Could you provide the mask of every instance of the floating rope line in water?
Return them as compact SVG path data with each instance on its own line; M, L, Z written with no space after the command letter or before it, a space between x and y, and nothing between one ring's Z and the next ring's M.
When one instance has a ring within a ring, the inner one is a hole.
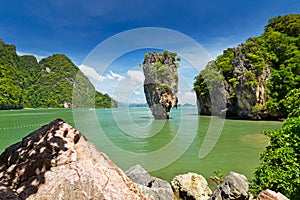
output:
M2 129L0 126L0 131L8 130L17 129L21 129L31 127L42 126L47 123L40 123L38 124L25 125L17 126L3 127Z

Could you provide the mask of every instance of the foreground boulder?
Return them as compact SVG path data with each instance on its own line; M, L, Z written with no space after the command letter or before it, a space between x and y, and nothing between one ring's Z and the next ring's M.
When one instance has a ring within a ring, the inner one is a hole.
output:
M214 192L210 200L248 200L250 197L249 188L249 184L246 177L244 175L233 172L232 173L231 171L229 175L225 177L224 181L219 185L218 186Z
M176 107L177 109L178 97L177 99L178 89L178 75L177 68L179 67L177 62L180 59L176 59L177 54L166 51L162 53L154 52L150 52L146 54L142 65L145 77L144 86L144 91L147 102L150 109L155 119L168 119L170 114L170 109Z
M107 155L98 151L93 144L87 141L82 134L60 119L56 120L23 138L22 141L15 144L7 148L0 156L0 199L43 199L62 199L66 200L87 199L147 199L136 187L134 183L127 177L125 173L112 162Z
M205 178L202 176L195 173L189 173L187 174L179 175L174 178L171 183L174 191L177 197L184 199L195 200L207 200L212 193Z
M127 170L126 173L131 180L137 184L137 188L149 198L152 200L172 200L176 199L171 187L171 186L167 181L154 177L153 177L144 169L139 165L136 165Z
M271 190L268 189L266 190L261 191L257 198L257 200L290 200L282 194L278 192L277 193Z

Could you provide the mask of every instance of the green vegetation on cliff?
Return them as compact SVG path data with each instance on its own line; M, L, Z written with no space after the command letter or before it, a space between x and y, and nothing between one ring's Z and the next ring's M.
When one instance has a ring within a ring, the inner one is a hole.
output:
M175 84L178 85L178 74L177 70L179 67L179 63L177 62L181 60L178 56L177 58L177 53L168 51L167 50L162 53L154 52L152 53L156 59L154 59L155 61L156 62L151 64L151 79L153 83L157 84L158 88L162 89L169 90L171 86L167 83L171 80L174 80ZM144 60L146 61L151 54L150 52L145 54ZM167 65L173 66L173 68L171 68Z
M0 40L0 109L15 109L27 107L34 108L58 108L74 106L79 107L95 106L96 107L114 107L118 104L106 94L103 94L95 90L94 86L89 81L72 62L69 58L61 54L55 54L49 57L45 58L38 62L36 58L30 55L20 56L16 55L16 49L14 45L9 45ZM73 87L77 87L76 86L80 88L80 99L82 99L85 95L90 102L81 102L77 100L76 105L72 105Z
M289 92L300 87L300 14L291 14L289 15L276 17L269 20L269 22L265 27L264 33L258 37L250 38L244 43L235 48L230 48L224 51L213 63L217 69L211 71L209 66L195 78L194 89L196 93L204 95L202 98L207 97L210 83L207 82L211 80L207 77L211 77L217 72L223 80L226 92L227 104L232 108L234 115L245 110L252 114L256 112L266 113L272 117L287 117L291 111L289 103L290 99L294 99L290 95L294 95ZM237 105L248 100L248 105ZM294 112L299 112L299 103L296 107Z

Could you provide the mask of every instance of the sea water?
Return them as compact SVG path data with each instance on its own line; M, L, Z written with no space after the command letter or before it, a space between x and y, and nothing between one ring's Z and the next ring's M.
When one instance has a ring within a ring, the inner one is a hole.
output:
M214 171L220 170L225 175L231 171L242 173L251 178L255 169L258 165L259 161L259 154L267 144L267 139L262 133L263 130L270 130L279 128L282 124L282 122L266 121L227 120L218 117L198 116L196 107L181 107L171 110L171 116L169 120L154 120L148 107L121 107L110 109L37 109L10 111L0 111L0 151L3 152L6 147L18 141L31 132L57 118L61 118L82 132L86 137L90 141L101 151L105 153L121 168L125 171L130 167L137 164L141 165L153 175L170 181L176 175L189 172L195 172L203 175L207 178L214 175Z

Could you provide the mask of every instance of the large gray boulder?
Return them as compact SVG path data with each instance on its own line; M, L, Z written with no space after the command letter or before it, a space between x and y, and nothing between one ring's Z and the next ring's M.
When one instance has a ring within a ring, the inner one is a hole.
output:
M211 200L248 200L250 197L249 188L249 184L246 177L244 175L233 172L229 172L231 173L229 175L225 177L224 181L216 188L213 194L210 199Z
M205 200L209 199L209 198L212 193L205 178L202 176L198 174L194 173L189 173L187 174L179 175L174 178L171 183L173 189L177 197L188 200Z
M152 200L172 200L176 199L171 187L171 186L167 181L154 177L153 177L144 169L139 165L135 165L126 171L127 176L134 182L136 183L138 189L147 197L151 199Z
M142 199L148 199L138 190L136 186L126 175L122 170L111 161L107 155L98 151L92 143L88 142L82 134L60 119L56 120L23 138L22 141L15 144L7 148L0 156L0 200L14 199L41 200L53 200L62 199L66 200L87 199L133 199L137 200Z

